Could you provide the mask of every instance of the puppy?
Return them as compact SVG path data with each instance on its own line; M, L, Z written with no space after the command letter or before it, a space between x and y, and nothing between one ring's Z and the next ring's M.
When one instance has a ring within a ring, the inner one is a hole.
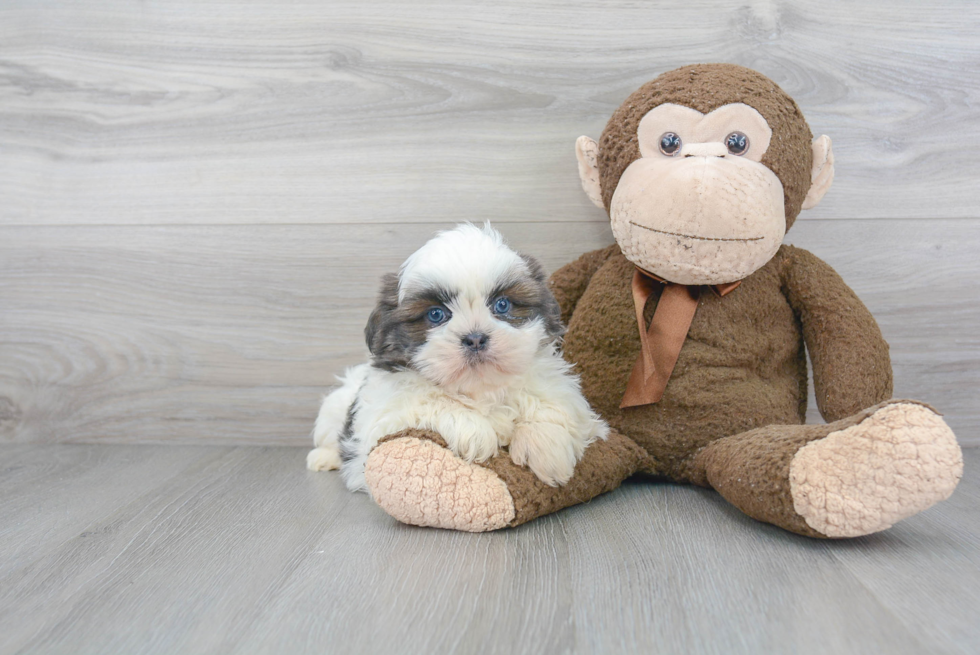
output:
M398 273L384 276L378 304L370 316L365 333L371 361L347 370L341 386L323 401L313 433L316 448L307 455L309 470L340 469L348 489L366 491L364 472L366 459L380 438L411 427L438 431L456 455L470 462L487 460L506 446L514 463L528 466L539 479L551 486L566 484L589 443L607 437L608 427L591 409L581 393L578 380L557 351L562 329L558 304L546 286L546 276L538 261L509 249L495 229L464 224L436 236L406 260Z

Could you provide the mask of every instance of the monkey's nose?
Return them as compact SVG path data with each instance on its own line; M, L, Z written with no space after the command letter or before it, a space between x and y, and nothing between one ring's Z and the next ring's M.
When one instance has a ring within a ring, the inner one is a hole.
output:
M484 350L487 348L489 341L489 336L485 333L471 333L464 336L461 340L464 347L473 352L479 352Z
M722 157L729 153L725 144L718 142L708 142L706 143L692 143L684 144L681 149L680 156L685 157L697 156L712 157Z

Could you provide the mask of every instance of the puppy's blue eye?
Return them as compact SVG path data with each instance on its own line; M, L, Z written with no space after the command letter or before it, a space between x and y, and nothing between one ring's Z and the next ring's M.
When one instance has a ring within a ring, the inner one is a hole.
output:
M505 297L501 297L496 300L493 306L493 312L496 314L507 314L510 310L512 305L510 300Z
M446 311L438 307L434 307L429 309L426 315L429 321L434 324L438 324L443 322L446 318Z

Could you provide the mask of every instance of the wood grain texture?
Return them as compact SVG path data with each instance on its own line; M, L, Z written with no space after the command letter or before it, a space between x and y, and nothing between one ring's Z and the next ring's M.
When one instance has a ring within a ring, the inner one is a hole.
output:
M0 441L221 444L306 444L321 394L333 384L333 376L366 357L362 334L381 273L392 270L440 226L429 224L344 226L0 227ZM980 220L934 220L930 221L807 221L794 227L787 240L807 248L833 265L873 311L892 347L897 395L935 403L965 444L980 444L980 332L980 260L976 258ZM514 245L540 257L549 270L612 241L607 227L591 223L557 224L505 224L504 231Z
M23 537L38 547L21 567L0 572L0 653L281 653L344 652L427 653L800 653L974 653L980 640L975 614L980 586L980 536L976 504L980 493L980 449L967 449L965 478L951 500L877 535L847 541L812 541L751 520L709 490L632 480L615 492L514 529L486 535L407 527L386 516L364 495L347 493L336 474L304 471L304 450L291 448L141 448L148 453L172 451L185 462L132 495L99 494L99 476L112 476L113 460L125 471L135 447L58 445L13 446L23 470L41 470L50 462L76 462L78 485L56 488L57 472L11 484L14 505L42 493L72 504L67 495L91 495L87 521L76 521L70 535L28 530ZM43 526L60 516L58 505L48 503L37 512ZM0 526L9 525L8 504L0 505ZM0 470L0 486L11 472ZM0 459L12 449L0 445Z
M304 1L233 3L111 1L79 3L14 0L0 6L0 224L174 224L428 222L493 219L507 222L604 220L579 189L572 145L579 134L598 136L611 112L633 89L662 71L687 63L722 61L744 64L769 75L799 101L816 133L833 137L838 167L835 187L811 218L943 218L980 216L980 39L980 5L972 0L875 2L725 1L565 3L557 0L488 2Z
M922 643L935 644L951 641L965 645L965 651L976 651L980 642L980 629L976 625L976 608L980 606L980 585L971 582L973 575L980 575L980 562L969 557L962 547L963 543L977 543L980 523L980 486L973 483L980 471L980 451L974 448L965 451L966 483L961 485L950 499L927 512L915 529L885 534L872 540L858 540L834 549L835 557L902 623L914 622L926 597L935 610L935 616L922 626ZM881 575L882 566L904 571L900 576ZM956 590L949 593L937 593L942 589ZM945 652L944 648L935 648L932 652Z
M227 452L227 448L180 449L162 446L123 446L103 449L72 446L44 451L31 450L10 452L4 448L0 482L0 576L6 575L39 557L45 550L77 536L95 521L104 517L105 507L124 499L138 498L183 471L203 461L209 461Z
M394 226L67 227L0 228L0 429L1 441L136 441L166 443L307 443L320 397L345 367L366 360L362 329L374 304L381 273L395 270L404 258L427 240L438 226L413 224ZM513 227L514 244L536 254L552 269L569 259L571 254L605 245L611 240L607 226L582 223L569 230L539 224Z

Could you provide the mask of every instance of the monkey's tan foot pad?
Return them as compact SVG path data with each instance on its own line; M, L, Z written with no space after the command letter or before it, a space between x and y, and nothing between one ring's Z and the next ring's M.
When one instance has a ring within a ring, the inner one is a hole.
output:
M365 470L368 486L376 502L393 517L405 523L477 532L515 526L573 505L588 501L598 495L616 488L627 477L636 472L649 457L643 449L626 437L611 431L607 439L595 442L587 448L572 477L566 485L554 488L542 482L526 467L515 464L505 449L483 464L470 464L456 457L440 436L432 432L410 429L383 438L369 456Z
M505 527L515 518L515 506L506 484L490 469L467 462L455 456L437 435L411 430L383 440L369 455L365 470L366 480L372 496L381 508L397 520L407 524L475 532L489 531Z
M812 528L829 537L856 537L884 530L950 496L963 474L962 454L954 435L938 413L925 405L911 401L891 401L865 411L854 420L844 419L841 428L805 446L794 455L790 465L790 487L795 510Z

